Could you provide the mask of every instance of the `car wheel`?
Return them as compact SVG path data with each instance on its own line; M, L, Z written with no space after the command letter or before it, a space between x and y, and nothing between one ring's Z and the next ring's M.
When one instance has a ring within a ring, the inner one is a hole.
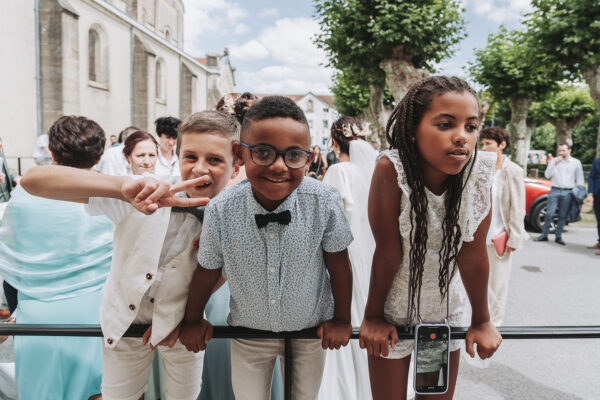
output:
M532 229L537 232L541 232L544 225L545 220L546 216L546 208L547 200L543 200L536 205L530 218L530 224ZM555 231L557 220L557 216L555 215L550 225L550 233L553 233Z

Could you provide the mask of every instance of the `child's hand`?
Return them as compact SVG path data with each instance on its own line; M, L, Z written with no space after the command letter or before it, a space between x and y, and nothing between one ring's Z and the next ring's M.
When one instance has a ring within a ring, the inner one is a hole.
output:
M482 360L491 357L501 344L502 338L495 326L489 321L483 323L470 326L465 339L466 351L473 359L475 357L474 348L474 344L477 343L477 353Z
M389 353L389 347L391 343L392 350L399 339L396 327L386 321L382 318L365 318L361 325L359 339L359 343L360 347L367 350L368 355L377 356L387 356Z
M175 194L208 181L209 177L203 176L198 178L181 182L173 185L165 182L162 182L150 177L138 180L129 180L124 183L121 188L121 193L136 209L145 214L151 214L159 208L172 206L187 207L199 206L207 204L209 200L208 198L192 198L175 196Z
M157 344L157 346L153 346L149 341L151 336L152 330L152 325L150 325L144 334L142 338L142 344L144 347L147 343L153 351L159 346L163 346L172 347L176 342L178 338L181 325L181 323L175 327L173 331Z
M212 325L206 320L202 319L203 320L192 322L183 322L179 334L179 340L185 346L188 351L198 352L206 349L206 346L212 337L213 329Z
M322 349L337 349L348 344L352 331L351 323L335 319L331 319L322 323L317 330L317 334L322 340Z

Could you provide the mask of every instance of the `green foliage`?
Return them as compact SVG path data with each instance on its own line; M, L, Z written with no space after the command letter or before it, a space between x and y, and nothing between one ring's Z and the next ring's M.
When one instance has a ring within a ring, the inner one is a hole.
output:
M505 129L510 121L511 110L510 110L507 99L501 99L499 100L492 98L490 108L486 116L485 126L499 126Z
M553 93L539 104L539 118L548 121L555 121L565 119L568 124L586 114L596 113L595 107L592 99L589 94L589 91L584 88L569 86L563 86L560 91Z
M551 154L556 155L556 130L554 126L548 122L544 124L536 127L532 135L530 145L530 149L535 150L544 150L548 153L553 153Z
M596 156L596 149L599 121L599 117L597 113L587 115L580 125L574 129L572 134L573 144L572 155L577 158L583 163L592 163L592 162Z
M360 117L364 109L368 106L370 94L368 87L368 82L360 79L360 75L346 71L342 71L337 73L333 80L333 85L331 89L334 95L336 109L340 115L347 116L353 116ZM394 100L387 86L384 93L384 99L383 103L385 107L395 107Z
M537 99L543 96L555 87L556 69L552 64L543 64L536 61L535 54L537 50L531 47L528 35L516 30L510 32L503 27L499 33L488 37L487 48L476 51L476 60L469 64L469 71L472 77L489 91L494 98L501 99L527 98L532 99Z
M400 46L416 68L432 69L433 64L454 54L454 47L464 36L464 22L459 2L455 0L416 0L408 1L386 0L315 0L316 16L319 20L321 31L315 38L316 45L325 50L329 59L329 65L339 70L351 68L359 69L369 82L382 82L385 76L379 66L381 61L392 57Z
M578 77L580 73L600 63L600 1L596 0L533 0L534 11L527 15L526 25L532 37L534 47L537 49L539 62L543 64L553 64L558 63L574 77Z

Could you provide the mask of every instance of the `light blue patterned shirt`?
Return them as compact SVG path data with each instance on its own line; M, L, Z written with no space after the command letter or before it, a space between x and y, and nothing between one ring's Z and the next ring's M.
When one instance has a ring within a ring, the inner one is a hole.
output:
M273 213L278 213L287 210L291 212L291 221L288 226L273 222L259 229L255 221L255 215L268 213L256 200L252 192L250 183L246 180L231 188L226 190L210 201L205 213L197 260L201 266L208 269L223 268L223 273L228 282L231 293L228 324L269 331L293 331L316 326L333 317L334 305L329 277L323 258L323 252L338 252L347 248L353 239L349 225L343 212L341 197L335 189L316 180L306 178Z

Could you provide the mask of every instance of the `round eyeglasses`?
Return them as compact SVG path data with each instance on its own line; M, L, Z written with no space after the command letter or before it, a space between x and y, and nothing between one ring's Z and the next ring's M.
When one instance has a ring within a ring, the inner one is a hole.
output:
M274 147L265 144L253 145L247 145L246 143L240 142L241 145L249 149L252 161L256 164L262 166L269 166L273 164L279 155L281 156L285 164L289 168L294 169L303 168L308 162L312 153L311 151L300 149L291 149L284 151L277 151Z

